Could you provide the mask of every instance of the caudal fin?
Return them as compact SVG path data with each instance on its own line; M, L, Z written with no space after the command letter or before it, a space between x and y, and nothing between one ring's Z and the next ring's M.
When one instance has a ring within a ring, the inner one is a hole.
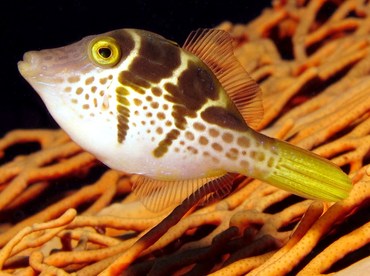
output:
M352 187L350 179L339 167L325 159L317 155L285 142L276 140L276 148L280 159L274 170L266 181L280 188L290 191L295 194L308 198L315 199L319 199L327 201L338 201L347 197Z

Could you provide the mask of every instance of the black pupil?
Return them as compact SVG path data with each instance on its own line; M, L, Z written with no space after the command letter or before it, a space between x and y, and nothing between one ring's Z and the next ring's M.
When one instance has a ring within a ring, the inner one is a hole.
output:
M111 57L112 53L111 49L107 47L103 47L105 48L101 48L98 50L101 57L102 56L103 58L107 58Z

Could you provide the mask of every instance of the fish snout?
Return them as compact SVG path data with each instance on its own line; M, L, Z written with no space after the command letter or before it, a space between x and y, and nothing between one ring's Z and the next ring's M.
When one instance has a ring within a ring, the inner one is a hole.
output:
M42 70L41 60L40 56L37 51L28 51L30 52L26 52L23 56L23 60L22 60L18 62L18 69L22 76L27 79L32 78L40 74ZM44 69L46 69L45 66Z
M83 40L73 44L59 48L49 49L38 51L31 51L24 53L23 60L18 62L18 68L21 74L27 81L32 82L34 81L47 83L51 82L60 81L72 75L80 75L92 70L94 67L89 58L86 46L87 42Z

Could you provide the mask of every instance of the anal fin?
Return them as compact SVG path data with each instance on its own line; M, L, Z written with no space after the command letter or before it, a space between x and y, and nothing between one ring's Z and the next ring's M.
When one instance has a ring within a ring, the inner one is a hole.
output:
M213 190L206 191L207 196L202 199L201 203L204 204L227 195L231 190L235 174L228 173L217 177L210 177L186 180L176 180L170 181L153 179L142 175L138 175L133 187L133 191L147 209L154 212L159 212L167 208L177 206L186 198L193 195L202 189L209 189L209 187L217 187ZM214 181L216 185L205 185L206 183Z

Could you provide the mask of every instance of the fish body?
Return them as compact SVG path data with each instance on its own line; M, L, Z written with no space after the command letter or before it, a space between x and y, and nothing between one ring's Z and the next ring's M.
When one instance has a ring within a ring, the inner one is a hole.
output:
M40 95L51 114L72 139L111 168L143 176L135 187L150 196L160 186L168 193L177 194L179 189L187 190L184 195L188 195L206 182L217 180L230 173L237 173L257 178L305 197L336 201L346 197L351 187L348 177L337 167L325 159L299 148L256 132L249 126L257 124L262 115L262 107L259 87L249 76L233 56L231 39L227 33L217 30L199 30L191 34L183 47L154 33L133 29L122 29L99 35L85 37L80 41L64 47L54 49L28 52L18 65L21 73ZM229 184L220 182L220 186Z

